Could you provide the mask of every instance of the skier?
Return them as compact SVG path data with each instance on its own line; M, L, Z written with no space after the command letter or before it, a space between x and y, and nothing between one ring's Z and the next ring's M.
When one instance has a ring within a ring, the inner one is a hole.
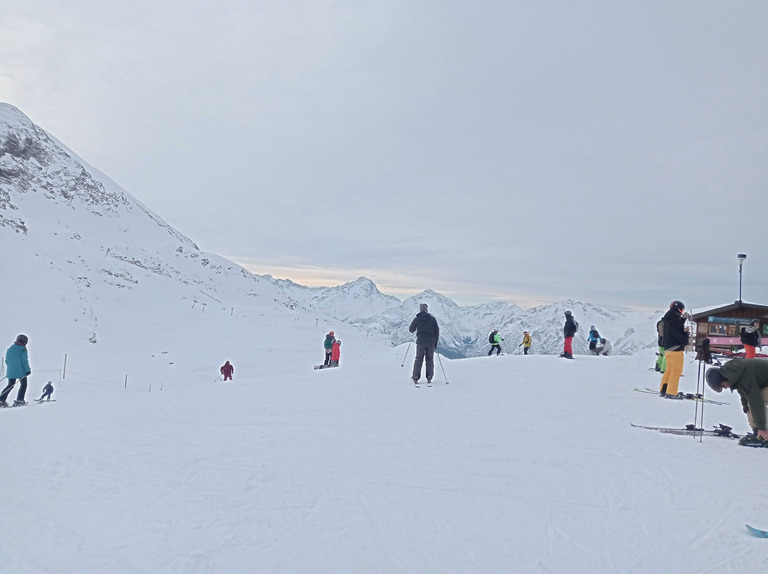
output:
M532 339L528 332L524 331L523 341L522 342L519 346L523 346L524 355L527 355L532 343Z
M17 399L14 401L13 406L26 405L25 396L27 385L27 378L31 373L28 361L28 354L26 346L28 342L28 336L20 334L12 345L7 350L5 359L6 365L6 375L8 379L8 384L0 394L0 407L8 407L6 400L8 395L14 387L17 379L20 379L20 386L17 395Z
M751 321L749 325L740 329L740 338L745 350L745 357L748 359L755 358L758 346L762 350L762 346L760 330L760 321L756 319Z
M494 329L489 336L489 341L492 346L488 353L490 357L495 349L498 357L501 352L500 342L504 340L498 333L498 330Z
M412 321L409 327L409 331L417 334L416 345L416 355L412 375L413 384L417 384L421 376L422 364L426 357L426 375L428 383L431 383L434 373L434 354L439 338L439 327L435 317L428 312L428 305L425 303L420 303L419 312Z
M334 331L329 331L325 338L324 342L325 358L323 365L328 366L331 360L332 346L335 340L335 336Z
M743 409L747 416L748 421L756 436L764 440L768 440L768 428L766 424L766 406L768 406L768 362L761 359L740 359L729 361L721 367L711 367L706 374L707 384L716 392L721 392L723 388L735 389L739 393Z
M331 359L329 365L331 367L339 367L341 340L335 339L332 346L331 353Z
M605 338L600 338L599 343L600 341L600 346L595 348L594 353L599 356L602 355L606 356L610 354L612 347L611 343Z
M578 324L574 319L571 311L567 310L565 313L566 321L564 327L564 352L559 356L564 358L573 359L572 346L572 341L575 334L578 330Z
M655 371L659 372L663 374L666 370L665 349L663 345L663 316L657 323L656 327L657 331L657 339L658 349L657 358L655 366Z
M595 326L591 324L590 329L588 336L589 348L590 352L591 351L595 354L599 354L595 352L598 341L599 343L600 337L599 332L597 331Z
M50 398L54 390L53 386L51 381L48 381L46 385L43 388L43 392L42 396L38 399L38 402L42 401L45 399L48 401L52 400Z
M234 367L230 363L229 361L226 361L224 365L220 369L221 373L224 377L223 381L232 380L232 376L234 371Z
M660 384L660 395L676 396L678 392L679 379L683 372L684 356L684 350L689 341L689 334L685 329L685 322L688 317L684 304L680 301L676 300L670 304L670 308L664 316L664 327L663 344L665 351L666 368Z

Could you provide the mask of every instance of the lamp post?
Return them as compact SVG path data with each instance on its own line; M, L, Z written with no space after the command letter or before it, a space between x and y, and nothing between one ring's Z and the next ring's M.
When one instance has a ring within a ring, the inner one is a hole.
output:
M739 262L739 303L743 302L742 301L742 268L743 264L747 257L748 256L742 253L737 255Z

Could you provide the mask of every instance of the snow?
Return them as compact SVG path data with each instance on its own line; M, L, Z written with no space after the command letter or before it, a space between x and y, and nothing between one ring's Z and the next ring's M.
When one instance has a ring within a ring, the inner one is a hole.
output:
M0 305L0 344L10 345L18 333L28 334L31 371L27 400L37 399L47 379L55 382L54 402L0 410L6 458L0 469L0 572L14 574L378 573L745 572L767 566L764 542L748 536L743 523L765 528L764 450L743 448L728 439L673 436L630 427L630 423L679 427L694 422L695 402L664 400L632 389L658 386L653 350L641 347L635 355L560 359L555 356L514 354L437 362L434 387L415 389L409 380L413 346L390 347L391 335L349 325L221 257L205 253L123 191L93 174L72 185L85 166L8 106L0 105L0 130L11 129L28 147L0 159L5 175L0 184L0 266L6 274ZM598 307L566 303L531 311L553 342L562 330L562 306L568 304L583 326ZM704 426L727 423L742 433L748 430L737 396L719 395L731 404L704 407ZM323 359L323 335L332 329L343 342L340 369L312 370ZM656 316L631 319L623 338L647 328L653 338ZM689 356L680 391L696 392L697 366ZM234 382L221 383L218 368L228 359L235 366ZM404 334L416 308L392 313ZM435 305L438 321L451 305L446 302ZM375 292L361 280L352 293Z
M356 340L346 335L341 368L314 372L311 359L321 360L320 338L312 356L291 346L228 353L236 369L234 382L214 382L218 363L206 374L185 369L199 349L168 349L176 358L174 376L162 376L154 356L140 366L145 375L125 386L118 370L105 366L95 369L70 355L66 378L57 387L54 403L2 410L7 460L1 471L3 571L17 573L376 572L744 572L766 563L760 541L747 535L744 522L765 527L762 491L765 453L722 438L672 436L630 427L630 423L680 427L693 421L695 402L666 400L632 391L633 386L656 386L659 377L647 369L654 357L578 357L574 362L548 356L505 356L439 362L434 387L415 389L407 380L413 349L402 369L405 347L358 353ZM728 406L705 405L705 426L725 422L744 432L747 425L735 395ZM695 392L696 364L687 363L680 390ZM29 395L36 397L46 377L33 374ZM29 341L33 371L43 360Z

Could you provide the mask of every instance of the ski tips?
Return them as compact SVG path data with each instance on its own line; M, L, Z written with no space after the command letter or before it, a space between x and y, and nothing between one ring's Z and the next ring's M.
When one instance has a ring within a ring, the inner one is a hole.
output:
M760 538L768 538L768 531L758 529L751 526L745 523L745 527L749 533L753 536Z

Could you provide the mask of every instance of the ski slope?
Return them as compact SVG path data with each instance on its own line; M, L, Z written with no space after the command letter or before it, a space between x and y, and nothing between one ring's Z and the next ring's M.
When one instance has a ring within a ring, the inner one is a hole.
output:
M0 426L6 439L4 464L0 466L1 571L16 574L377 573L624 572L741 573L766 569L768 543L747 535L744 523L768 528L764 487L765 451L740 447L728 439L673 436L630 427L630 423L679 427L694 420L695 402L663 400L631 389L658 384L651 356L585 357L570 361L554 357L507 355L437 363L434 387L415 389L408 379L414 347L401 368L406 348L365 347L365 339L344 338L340 368L314 371L311 364L322 360L322 328L318 328L316 349L283 347L227 355L236 367L234 382L215 381L218 364L208 374L184 369L200 349L173 349L176 370L160 375L152 356L143 366L147 376L128 379L104 362L95 373L74 354L63 382L53 373L56 403L0 410ZM727 395L728 406L704 405L705 426L726 422L737 432L748 430L736 396ZM40 361L31 339L29 349L33 372L28 398L38 397L46 373L34 374ZM696 391L696 365L689 356L680 390Z

